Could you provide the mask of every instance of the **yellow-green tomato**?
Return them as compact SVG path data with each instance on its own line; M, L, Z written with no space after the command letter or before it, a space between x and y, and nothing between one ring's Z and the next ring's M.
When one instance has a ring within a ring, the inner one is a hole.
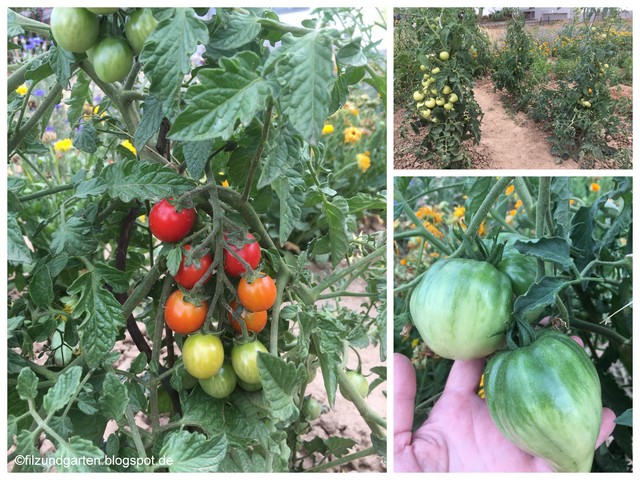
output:
M424 72L428 69L427 68L425 65L420 65L420 70Z
M158 23L149 8L141 8L131 14L125 26L125 35L135 53L139 54L142 49L147 38L154 30Z
M442 61L447 61L450 57L449 52L445 51L441 51L443 52L440 52L439 57Z
M432 97L428 99L424 104L427 108L432 109L436 106L436 99Z
M452 89L447 85L445 86L444 86L442 90L442 94L447 95L451 93L452 91Z
M123 39L115 37L110 37L103 40L98 43L93 50L93 65L97 75L103 82L110 83L120 80L126 76L131 70L133 63L133 54L127 42Z
M421 110L420 113L421 116L426 119L430 117L431 113L431 110L427 109L425 110Z
M245 382L238 378L237 383L240 387L246 391L250 392L254 392L259 390L262 389L262 384L258 382L254 384Z
M439 67L435 67L437 68L432 69L431 73L434 75L438 74L440 72L440 68Z
M267 349L258 339L247 343L234 345L231 354L231 358L233 369L240 380L249 384L256 384L260 382L259 371L257 363L258 356L258 352L268 353Z
M228 397L234 391L237 381L237 377L231 365L228 361L225 361L220 369L215 375L207 379L200 379L199 382L202 389L209 395L214 398L220 399Z
M449 102L451 103L455 103L459 100L458 96L454 93L451 93L448 99Z
M437 97L436 100L436 105L441 106L443 106L445 104L445 100L441 97Z
M417 102L419 102L423 100L424 99L424 95L420 92L418 91L414 91L413 95L413 99Z
M192 376L198 379L207 379L215 375L222 366L224 358L224 349L221 341L217 336L210 334L202 334L198 333L188 337L185 341L182 348L183 362L186 369Z
M448 102L443 105L443 107L444 109L449 111L453 109L454 107L452 103Z

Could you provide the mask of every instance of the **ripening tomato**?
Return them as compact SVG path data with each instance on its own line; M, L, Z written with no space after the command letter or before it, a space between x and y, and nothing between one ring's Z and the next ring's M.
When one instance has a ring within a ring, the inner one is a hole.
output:
M174 278L176 282L185 288L192 289L197 282L203 277L212 263L212 256L208 253L198 259L194 259L193 263L185 267L185 256L183 252L180 266ZM210 272L203 284L207 283L211 277L211 273ZM191 245L187 245L183 248L189 252L191 249Z
M149 8L142 8L133 12L129 17L125 26L125 35L136 55L140 53L148 37L154 30L158 23Z
M179 290L175 290L168 298L165 305L164 315L166 324L176 333L181 334L189 334L201 328L205 320L208 308L207 303L203 301L199 306L185 300L183 293Z
M258 352L268 353L267 349L258 339L250 342L241 344L235 344L231 353L231 361L234 370L239 379L248 384L259 384L260 380L257 362Z
M194 377L201 380L208 379L217 374L223 364L224 358L224 348L220 339L216 335L199 333L190 336L185 340L182 349L183 362L186 370Z
M93 46L97 42L99 31L99 24L98 17L84 8L76 8L54 7L51 13L50 22L52 35L58 46L68 51L76 53L80 53L84 52Z
M240 249L232 245L228 245L236 254L250 265L252 269L256 269L258 267L261 257L261 252L260 247L254 236L250 234L247 234L246 243ZM242 264L229 250L225 249L224 253L225 271L229 276L238 277L245 273L246 269Z
M253 312L243 309L239 313L245 323L246 329L251 332L260 333L266 326L268 316L267 311L261 311ZM242 329L240 323L236 320L232 314L229 314L230 323L233 329L238 333L242 333ZM238 306L237 302L234 300L230 303L230 307L235 311L237 310Z
M276 285L272 278L262 273L250 284L244 276L240 281L238 287L238 296L241 304L250 311L254 312L265 311L271 308L275 302L277 295Z
M149 226L153 235L160 240L166 242L176 242L185 237L192 227L195 221L195 209L191 208L186 208L179 211L165 199L164 199L154 205L149 214Z

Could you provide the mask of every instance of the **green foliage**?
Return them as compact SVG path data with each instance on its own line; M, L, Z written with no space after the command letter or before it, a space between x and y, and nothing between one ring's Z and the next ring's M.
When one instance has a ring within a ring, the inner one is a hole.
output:
M415 426L421 425L444 387L451 363L434 355L421 340L412 322L408 300L427 270L442 258L452 258L463 254L480 255L481 249L466 249L459 238L460 231L469 236L466 226L478 226L477 234L484 245L497 243L508 232L523 235L511 245L526 258L544 262L544 274L524 293L516 295L512 315L530 321L539 329L538 322L546 317L552 327L580 337L600 379L603 405L613 410L620 418L613 434L613 441L596 451L592 471L628 471L632 455L630 429L627 425L628 415L624 415L632 405L632 302L632 246L631 241L632 182L630 177L557 177L552 179L524 177L495 179L490 177L456 178L420 178L398 177L395 184L395 230L396 258L394 264L394 349L410 357L416 367L418 378ZM539 212L537 206L549 204L549 211ZM546 221L536 222L538 215L544 215ZM507 182L494 188L503 179Z
M8 138L8 358L10 463L20 455L40 456L38 445L46 438L65 465L55 465L57 471L274 472L325 469L328 462L347 463L350 454L384 454L385 419L362 401L355 406L371 427L376 447L365 448L348 438L322 438L305 427L300 412L311 368L321 367L329 408L333 408L349 348L379 347L381 361L386 360L385 253L386 169L385 66L364 9L317 9L302 27L285 24L272 9L217 8L213 10L186 8L152 8L157 25L148 37L129 75L121 82L101 82L88 56L67 52L48 40L49 26L9 10L10 51L7 112ZM270 352L257 358L261 384L236 388L226 400L211 399L185 370L180 354L185 337L167 329L163 304L175 286L171 272L177 271L185 244L213 258L213 280L186 293L192 301L207 301L209 308L203 331L217 334L228 352L239 338L229 326L230 303L237 299L238 279L225 275L223 261L229 238L245 238L248 230L258 239L263 256L259 268L276 279L277 299L269 314L269 326L257 336ZM150 234L148 215L154 203L169 196L181 208L195 208L197 218L189 235L174 244L162 244ZM135 9L122 8L99 17L103 31L124 38L124 26ZM19 465L13 462L12 471L48 471L52 465ZM387 380L385 367L371 369L372 386ZM73 461L82 458L102 459L105 455L118 463L88 465ZM358 141L345 142L344 129L358 127ZM106 440L102 438L108 421L118 427ZM349 288L357 278L365 284L364 292ZM356 296L362 308L354 309L344 299ZM151 464L150 457L172 460L170 464ZM301 452L302 434L307 434L306 452Z

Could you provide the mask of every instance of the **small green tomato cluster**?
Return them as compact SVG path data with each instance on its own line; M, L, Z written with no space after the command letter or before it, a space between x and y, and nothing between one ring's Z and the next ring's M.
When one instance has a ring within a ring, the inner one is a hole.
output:
M421 117L425 119L429 119L436 124L438 120L434 114L434 109L440 107L447 112L452 111L459 100L459 96L452 89L449 85L444 85L439 91L436 87L437 76L442 70L438 67L430 68L425 65L420 65L420 69L423 73L420 89L413 92L413 99L416 103L416 107ZM441 62L445 62L449 60L450 54L446 51L441 51L438 56ZM435 58L436 54L432 54L428 57Z

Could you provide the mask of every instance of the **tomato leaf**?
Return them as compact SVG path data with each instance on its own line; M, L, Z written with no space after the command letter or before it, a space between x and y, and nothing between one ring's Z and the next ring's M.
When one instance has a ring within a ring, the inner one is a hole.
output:
M183 472L217 472L220 464L226 454L228 446L227 437L223 434L219 434L208 439L205 435L195 432L189 432L185 430L175 431L166 436L161 450L159 454L159 457L170 458L174 461L168 468L171 473Z
M57 471L63 473L82 472L86 473L93 472L104 472L108 471L107 467L98 462L104 459L104 452L89 440L78 436L73 436L66 442L61 442L57 443L56 452L51 456L60 460L56 464ZM82 461L82 459L93 459L96 463L91 463L87 461ZM78 459L78 461L71 461L74 459Z
M269 75L282 89L280 93L280 105L284 114L289 117L289 121L302 137L312 145L316 144L320 137L328 112L331 99L331 93L336 77L333 70L334 66L331 46L332 40L327 32L318 30L297 38L290 34L283 35L282 44L274 53L275 70Z
M171 10L171 15L165 14L153 32L149 35L139 56L139 61L145 64L145 74L151 81L150 93L158 99L162 99L164 112L169 114L182 85L185 76L191 69L191 56L195 51L198 43L206 44L208 40L208 31L206 26L200 19L196 17L192 8L176 8Z
M94 269L80 276L68 289L69 295L79 295L79 299L73 313L85 318L79 329L81 340L81 348L89 366L94 368L111 351L120 328L125 326L125 321L121 305L109 291L103 288L104 280Z
M334 268L343 260L348 250L349 244L347 232L347 216L349 212L348 204L344 198L340 196L336 196L332 202L324 201L322 205L323 214L329 226L329 238L331 250L331 255L332 263Z
M47 394L43 397L43 407L48 413L52 413L62 408L67 406L75 394L80 384L80 380L82 373L82 368L78 366L74 366L65 371L58 377L54 386L48 390Z
M24 367L20 372L18 379L17 390L21 400L35 399L37 395L38 379L36 375L29 367Z
M102 412L110 418L114 419L117 421L123 418L128 404L128 393L127 388L118 378L115 374L108 372L105 377L102 387L102 393L99 400Z
M191 176L196 179L202 177L205 167L209 158L213 151L213 144L211 140L204 140L206 141L194 142L187 142L183 145L183 149L186 165L187 163L187 169Z
M7 239L8 241L7 248L8 262L17 263L31 264L32 262L31 252L25 241L19 224L17 220L17 215L13 214L8 214L7 233Z
M97 240L93 234L91 224L84 219L79 217L72 217L67 221L60 224L52 236L51 247L51 251L55 256L63 252L75 256L85 255L93 252L97 247Z
M302 212L298 200L294 197L290 183L290 178L281 176L272 182L272 186L275 190L280 200L280 219L279 236L280 242L285 242L294 230L296 222L300 219Z
M262 166L262 171L256 188L261 189L271 184L277 178L281 176L286 176L295 178L296 174L293 165L299 163L301 143L294 133L287 125L281 128L272 128L265 159Z
M246 51L229 58L219 59L220 68L200 70L198 76L200 83L189 87L185 100L187 106L177 117L170 131L169 137L175 140L201 141L220 137L226 141L230 138L238 122L244 127L248 126L257 114L265 108L267 100L272 94L272 85L258 74L260 59L254 52Z
M540 281L533 284L525 294L518 297L515 302L514 307L514 314L525 318L529 318L529 314L533 316L549 305L554 305L556 300L556 296L569 284L560 278L544 276Z
M73 146L87 153L96 153L98 146L98 134L96 129L92 123L84 122L79 126L73 139Z
M70 126L76 126L80 120L84 115L84 107L87 101L91 102L90 80L83 71L79 71L76 77L76 80L72 88L70 98L65 102L69 107L67 113L67 118Z
M318 327L312 335L312 341L319 359L324 383L327 394L327 398L330 406L333 407L335 403L335 397L338 384L338 376L337 372L340 367L342 347L342 339L345 333L338 325L324 317L323 317Z
M616 424L631 427L633 426L633 409L631 408L626 410L614 420Z
M265 398L269 406L270 414L277 424L284 428L293 422L299 416L299 411L294 402L294 394L298 389L306 377L306 373L304 365L299 364L297 367L293 364L273 355L258 352L258 367Z
M251 10L247 11L240 11L234 10L229 14L224 16L224 20L216 29L211 36L209 44L207 47L207 53L220 51L237 49L252 41L259 34L262 27L258 21L258 17Z
M140 122L134 134L134 146L137 151L141 151L149 140L158 133L164 117L163 105L161 101L156 98L153 94L149 94L149 95L142 104L142 113Z
M54 299L53 284L49 268L45 265L35 271L29 284L29 297L36 306L41 307L50 306Z
M514 246L520 253L538 258L547 261L557 263L567 270L572 264L572 260L570 254L570 250L568 242L564 239L559 237L546 237L527 241L518 240L514 242Z
M74 54L56 46L52 46L49 52L49 62L59 85L64 88L68 88L72 74L71 68L75 61Z
M195 182L160 164L143 163L136 161L129 161L110 165L103 170L101 177L107 182L109 195L113 198L118 198L124 202L130 202L134 200L156 200L183 193L193 188Z

